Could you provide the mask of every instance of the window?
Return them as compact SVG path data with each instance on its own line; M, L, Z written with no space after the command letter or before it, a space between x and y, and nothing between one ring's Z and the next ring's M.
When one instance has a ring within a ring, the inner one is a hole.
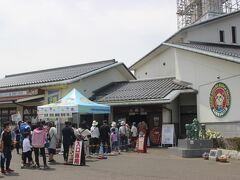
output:
M222 30L219 31L220 38L220 42L224 42L224 31Z
M236 37L237 39L236 34L236 27L234 26L231 27L232 35L232 43L238 43L235 41L237 41Z
M26 121L32 121L33 118L34 120L37 116L37 107L33 106L34 107L24 107L23 112L23 120Z
M12 115L17 113L16 108L3 108L1 109L0 110L0 128L2 128L3 123L7 121L13 122L12 121L11 115Z

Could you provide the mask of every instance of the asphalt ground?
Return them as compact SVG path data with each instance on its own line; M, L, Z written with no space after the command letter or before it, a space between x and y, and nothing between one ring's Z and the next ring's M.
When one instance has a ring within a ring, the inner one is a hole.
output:
M130 152L131 153L126 152L116 156L111 156L104 160L90 159L87 160L87 165L83 167L79 166L64 165L62 156L58 154L55 158L58 162L55 164L49 164L50 168L49 170L37 169L21 169L21 156L13 153L13 158L11 168L15 170L15 173L0 176L3 179L16 180L69 180L67 179L75 180L79 179L84 180L240 180L240 161L232 160L228 163L223 163L200 159L202 158L189 159L185 159L172 155L165 149L149 149L147 154L143 154ZM40 157L40 163L43 161Z

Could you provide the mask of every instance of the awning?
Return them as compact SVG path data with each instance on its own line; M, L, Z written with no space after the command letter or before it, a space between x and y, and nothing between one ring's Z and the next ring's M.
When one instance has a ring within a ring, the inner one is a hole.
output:
M0 104L11 104L15 101L19 99L21 99L25 97L23 96L20 96L16 97L6 97L0 98Z
M164 104L168 104L175 100L180 94L189 93L197 93L197 91L193 89L185 89L183 90L175 90L171 92L166 96L164 98L156 99L146 99L142 100L142 99L131 101L123 101L101 102L101 101L98 103L106 103L111 106L122 106L139 105L143 105Z
M77 89L74 89L71 91L65 96L61 99L55 103L53 103L41 106L38 106L38 115L46 117L58 117L62 116L65 117L66 115L71 117L73 113L86 114L109 114L110 112L110 106L96 103L92 101L91 101L80 93Z
M30 101L35 100L42 100L44 97L44 95L36 95L38 96L33 96L27 97L20 99L19 99L16 101L15 102L17 103Z
M11 104L15 102L18 103L22 102L26 102L36 100L42 100L44 97L44 95L39 95L35 96L24 96L10 97L0 98L0 104Z

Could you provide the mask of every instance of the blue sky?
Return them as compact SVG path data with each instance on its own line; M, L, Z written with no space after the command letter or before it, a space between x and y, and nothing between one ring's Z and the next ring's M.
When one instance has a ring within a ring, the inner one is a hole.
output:
M56 67L78 64L109 59L115 59L120 62L124 62L127 66L131 65L157 46L171 35L177 30L176 15L176 0L169 0L167 1L157 0L67 0L2 0L0 2L0 75L1 79L5 75Z

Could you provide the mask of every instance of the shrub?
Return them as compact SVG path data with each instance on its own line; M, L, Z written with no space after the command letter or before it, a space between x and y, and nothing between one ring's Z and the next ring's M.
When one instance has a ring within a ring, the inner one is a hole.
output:
M240 137L228 138L224 138L220 133L215 131L211 129L207 129L206 132L206 139L212 139L213 141L213 147L215 148L219 148L231 150L235 150L240 151ZM202 137L202 133L200 130L200 137Z
M235 150L240 151L240 137L236 137L232 138L228 138L224 139L224 144L225 142L226 149L233 150Z
M211 129L207 129L206 132L206 139L217 139L222 138L222 135L218 132L215 131Z

